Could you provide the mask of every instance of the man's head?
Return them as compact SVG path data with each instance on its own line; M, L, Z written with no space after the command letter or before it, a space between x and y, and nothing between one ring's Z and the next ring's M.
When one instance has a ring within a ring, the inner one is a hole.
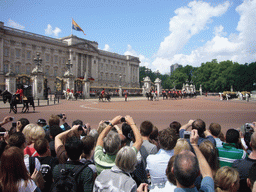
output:
M58 125L59 127L60 123L60 118L56 115L51 115L48 121L49 126L56 125Z
M251 136L250 147L251 145L252 150L256 150L256 132L254 132Z
M153 129L153 124L149 121L145 121L141 123L140 128L140 132L142 136L146 136L146 137L150 135Z
M72 126L76 125L80 125L83 126L83 121L78 119L72 122Z
M42 127L45 127L43 126L47 125L47 123L45 119L38 119L37 124Z
M123 123L122 126L122 132L125 137L130 140L135 140L134 134L130 126L131 125L126 124L128 123Z
M17 127L20 132L22 132L25 126L29 124L30 123L28 119L24 118L22 118L18 120L17 123Z
M221 131L221 126L217 123L211 123L209 127L209 130L213 136L218 137Z
M50 155L50 151L49 150L50 148L48 140L45 138L41 138L43 139L39 139L35 142L34 147L38 153L39 155L43 155L48 151Z
M8 144L11 146L15 146L21 149L23 149L27 146L25 146L26 144L26 140L25 135L21 132L16 132L14 133L10 136L8 140Z
M247 183L248 187L252 189L253 186L256 180L256 163L254 163L251 167L249 171L249 175L247 179Z
M164 129L159 132L158 138L160 145L161 148L165 150L172 150L175 146L177 142L178 136L177 138L176 132L175 130L169 129Z
M172 121L174 122L170 123L169 127L172 129L176 130L176 133L179 134L179 130L181 126L182 125L178 122L176 121Z
M52 127L51 125L49 129L50 131L50 135L52 138L53 139L59 134L63 132L63 130L57 125L52 125Z
M103 147L108 155L113 155L117 154L117 153L121 146L121 140L119 134L113 131L110 131L107 135L103 140Z
M74 136L67 138L67 139L65 143L65 147L67 154L68 157L72 160L79 160L80 155L81 156L83 148L83 144L81 140L75 136Z
M192 129L197 129L199 137L205 138L203 137L205 137L204 134L205 129L206 130L205 126L206 128L205 122L203 120L199 119L195 120L192 124Z
M191 187L194 183L199 173L199 166L198 161L195 155L190 151L182 151L181 153L176 156L174 163L173 169L175 177L177 181L181 185L185 188L187 188Z
M233 129L229 129L226 133L226 142L229 143L233 143L237 144L239 140L239 131L236 131L238 130L231 128Z

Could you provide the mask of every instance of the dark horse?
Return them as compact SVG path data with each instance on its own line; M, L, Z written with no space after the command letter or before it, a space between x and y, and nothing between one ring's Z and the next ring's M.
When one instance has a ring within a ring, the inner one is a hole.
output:
M10 110L9 112L10 114L12 110L16 115L17 111L17 104L23 104L22 112L25 113L25 112L29 112L29 103L32 106L34 111L32 112L35 112L34 100L32 96L27 97L27 99L24 99L21 103L19 97L19 96L15 94L13 95L9 92L6 90L1 93L1 94L3 97L3 101L4 103L9 102L10 106Z
M106 101L107 99L110 103L110 99L111 99L109 94L107 93L103 94L103 96L100 92L99 97L99 101L103 101L104 97Z
M150 92L146 92L146 96L148 99L149 102L149 98L152 102L153 100L153 94Z

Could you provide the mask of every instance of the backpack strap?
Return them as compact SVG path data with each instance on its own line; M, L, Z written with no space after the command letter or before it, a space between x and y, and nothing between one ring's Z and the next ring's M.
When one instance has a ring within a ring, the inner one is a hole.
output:
M34 171L35 167L35 157L29 157L29 169L30 175L32 175Z

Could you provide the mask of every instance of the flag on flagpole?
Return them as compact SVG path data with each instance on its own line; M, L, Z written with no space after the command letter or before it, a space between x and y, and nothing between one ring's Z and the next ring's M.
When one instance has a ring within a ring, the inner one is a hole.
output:
M82 29L73 19L72 17L72 29L73 29L77 31L81 31L85 34L83 35L86 35Z

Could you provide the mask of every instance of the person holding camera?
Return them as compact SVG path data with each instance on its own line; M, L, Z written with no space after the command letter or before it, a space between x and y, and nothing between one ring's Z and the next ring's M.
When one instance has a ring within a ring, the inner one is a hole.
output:
M245 159L241 159L237 160L233 163L232 167L237 169L239 173L240 179L240 189L241 189L246 192L246 191L250 191L249 187L247 185L247 179L249 176L249 171L251 167L255 162L256 164L256 132L254 132L251 136L250 146L251 146L252 151L248 157L245 157Z
M199 145L204 141L207 139L211 141L214 145L215 146L216 146L216 142L212 135L211 134L207 129L206 131L206 126L204 121L200 119L195 119L197 120L189 120L189 122L181 127L179 131L179 135L181 139L182 138L188 139L189 144L190 143L190 139L189 141L190 136L190 132L187 131L191 126L193 131L193 129L196 129L198 132L199 137L198 141L198 145Z
M131 117L127 115L127 116L123 117L119 115L112 119L106 127L100 134L97 141L94 155L94 159L98 175L99 174L104 170L107 169L111 169L115 164L116 155L119 150L121 147L121 139L118 133L110 130L116 125L125 122L129 125L130 125L134 133L135 138L135 142L132 147L135 152L137 153L140 149L142 143L142 139L138 129L137 129L136 125ZM105 153L104 154L103 147L105 151Z

